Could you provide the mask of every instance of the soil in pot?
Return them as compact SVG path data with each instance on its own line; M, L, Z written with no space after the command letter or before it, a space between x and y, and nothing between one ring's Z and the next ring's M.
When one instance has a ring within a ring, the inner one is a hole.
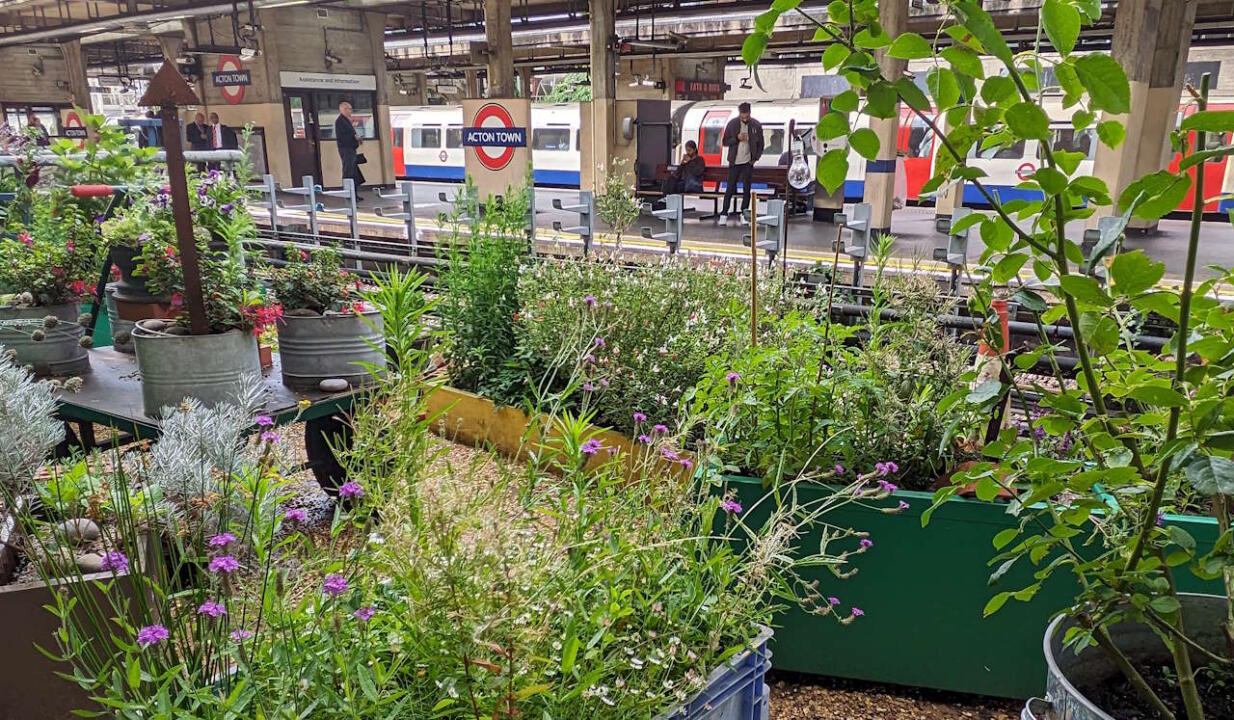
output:
M1120 676L1098 687L1079 689L1108 714L1121 720L1154 720L1158 715L1145 707L1144 702L1125 678ZM1196 681L1206 716L1216 718L1234 718L1234 673L1205 668L1196 672ZM1137 667L1154 691L1180 719L1187 716L1179 690L1172 665L1155 665Z

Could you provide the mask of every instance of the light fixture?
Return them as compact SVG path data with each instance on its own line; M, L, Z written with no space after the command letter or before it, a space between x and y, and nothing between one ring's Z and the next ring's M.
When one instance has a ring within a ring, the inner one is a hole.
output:
M809 166L802 153L794 153L793 161L789 169L787 176L787 180L791 187L798 191L805 190L813 180Z

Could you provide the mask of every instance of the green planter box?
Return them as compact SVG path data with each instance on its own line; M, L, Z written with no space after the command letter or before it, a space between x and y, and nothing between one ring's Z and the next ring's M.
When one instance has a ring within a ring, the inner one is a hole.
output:
M829 617L815 617L794 608L779 617L772 651L775 669L1013 698L1026 698L1044 692L1045 672L1042 636L1052 614L1069 605L1078 590L1070 575L1056 574L1028 604L1011 600L991 618L982 618L987 600L999 589L1020 589L1031 582L1032 569L1025 559L994 588L988 584L993 535L1016 524L1004 505L965 499L953 499L934 514L928 527L921 528L921 515L933 502L928 492L897 491L884 507L904 499L911 508L895 515L850 504L826 516L827 522L868 532L875 545L854 560L859 572L847 580L836 580L826 569L816 573L823 596L838 596L844 607L859 606L866 615L846 627ZM1216 522L1209 518L1170 516L1166 522L1181 525L1194 536L1201 551L1210 550L1217 536ZM729 477L727 487L748 508L766 494L759 480ZM1182 591L1221 592L1217 583L1206 585L1185 572L1177 574ZM753 511L747 522L764 523L770 507ZM817 548L818 536L804 538L801 545ZM812 500L810 488L798 487L802 501ZM820 486L819 496L830 490Z

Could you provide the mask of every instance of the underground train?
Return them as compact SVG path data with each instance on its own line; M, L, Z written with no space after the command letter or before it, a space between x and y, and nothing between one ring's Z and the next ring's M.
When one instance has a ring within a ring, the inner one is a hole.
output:
M395 167L404 168L403 178L462 181L464 173L461 136L462 112L459 106L397 108L391 112L394 137ZM577 188L579 181L580 114L577 104L533 105L531 137L536 185ZM767 149L757 166L787 165L792 152L787 138L791 122L796 133L811 139L802 146L812 169L818 155L842 142L823 143L814 139L814 128L820 112L819 99L788 101L752 101L752 115L764 125ZM723 149L719 140L728 121L737 115L737 101L673 102L674 146L678 155L685 140L695 139L708 166L723 166ZM1016 187L1039 167L1040 141L1031 140L979 153L970 151L969 163L986 171L985 186L1003 200L1040 197L1038 193ZM929 202L933 200L920 192L932 175L935 154L942 148L928 124L907 108L902 108L897 147L903 166L902 193L907 202ZM1062 108L1061 98L1047 97L1043 105L1051 118L1052 147L1086 153L1078 172L1091 173L1098 143L1094 127L1076 131L1070 121L1073 111ZM1206 212L1225 213L1234 209L1234 165L1225 155L1202 164L1207 187L1222 189L1209 197L1230 195L1230 199L1215 199L1204 207ZM846 202L860 201L863 197L866 160L852 152L844 188ZM971 183L965 185L964 204L975 208L988 204ZM1234 110L1234 97L1211 99L1210 110ZM1176 125L1197 109L1193 102L1179 105ZM1230 143L1230 136L1208 138L1210 148ZM1176 172L1182 156L1175 152L1167 167ZM1193 200L1189 194L1176 210L1191 211ZM868 125L868 116L858 116L854 129Z

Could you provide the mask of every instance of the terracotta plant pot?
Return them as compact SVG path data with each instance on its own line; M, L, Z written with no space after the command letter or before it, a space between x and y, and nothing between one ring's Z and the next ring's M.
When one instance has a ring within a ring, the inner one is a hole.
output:
M179 314L179 310L175 308L166 299L150 301L135 301L124 299L117 293L115 300L117 317L122 320L135 323L142 320L153 319L163 319L174 318Z
M258 349L260 364L263 370L273 368L273 353L271 345L260 344Z

